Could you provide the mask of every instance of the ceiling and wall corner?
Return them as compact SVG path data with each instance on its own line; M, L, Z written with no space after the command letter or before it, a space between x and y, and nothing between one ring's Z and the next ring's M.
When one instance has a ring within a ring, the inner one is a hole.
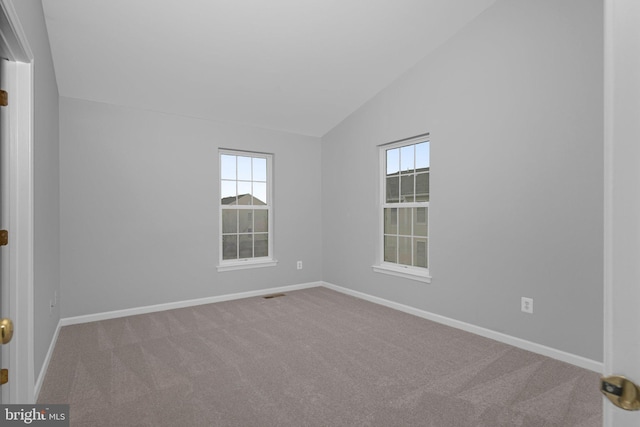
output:
M186 0L175 2L151 0L42 0L52 50L60 96L247 125L314 136L323 135L493 4L496 0L325 0L279 0L265 1Z

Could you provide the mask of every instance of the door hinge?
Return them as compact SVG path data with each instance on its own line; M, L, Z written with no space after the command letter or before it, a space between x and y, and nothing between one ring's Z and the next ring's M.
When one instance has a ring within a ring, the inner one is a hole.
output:
M8 369L1 369L0 374L0 385L4 384L8 382Z
M8 243L8 231L6 230L0 230L0 246L6 246Z
M8 104L8 94L6 91L2 90L0 90L0 106L7 106Z

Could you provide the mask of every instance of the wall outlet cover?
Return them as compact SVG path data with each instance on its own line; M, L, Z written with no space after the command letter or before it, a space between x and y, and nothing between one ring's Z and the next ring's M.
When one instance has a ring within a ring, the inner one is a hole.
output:
M533 314L533 298L523 297L521 299L521 311L526 313Z

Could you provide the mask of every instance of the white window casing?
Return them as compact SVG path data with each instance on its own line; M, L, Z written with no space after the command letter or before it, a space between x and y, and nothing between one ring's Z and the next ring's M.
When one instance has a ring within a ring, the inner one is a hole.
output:
M429 135L425 134L379 146L379 173L380 177L378 247L378 259L372 270L378 272L429 283L431 279L429 271L429 218L430 146Z
M272 154L233 150L219 149L219 195L218 199L219 209L219 259L217 268L219 272L242 269L275 266L277 262L273 255L273 231L272 164Z

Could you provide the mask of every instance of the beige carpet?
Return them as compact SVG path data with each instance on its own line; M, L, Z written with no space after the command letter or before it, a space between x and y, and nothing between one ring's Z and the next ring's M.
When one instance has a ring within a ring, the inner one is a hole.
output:
M294 291L275 299L252 298L71 326L62 328L39 398L38 403L70 403L71 426L415 426L454 427L461 426L600 427L602 402L596 373L345 295L323 288Z

